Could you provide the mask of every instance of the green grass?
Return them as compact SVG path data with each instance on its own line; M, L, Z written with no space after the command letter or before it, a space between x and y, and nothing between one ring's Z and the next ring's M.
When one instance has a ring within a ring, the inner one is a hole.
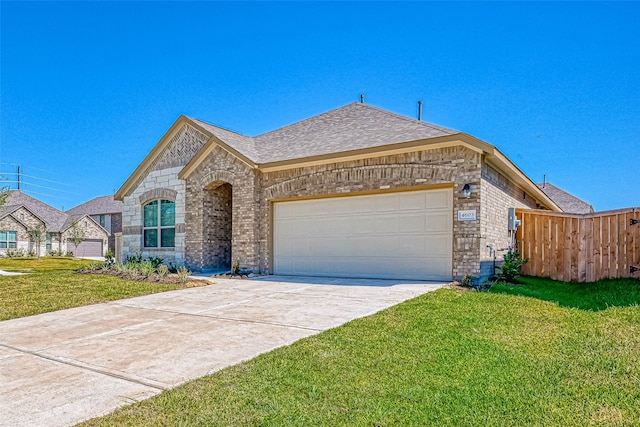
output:
M171 285L128 281L106 275L76 274L75 270L90 261L78 261L66 258L45 257L40 260L32 259L0 259L0 269L15 272L28 272L28 274L16 276L0 276L0 321L20 317L107 301L181 288L181 285Z
M483 292L464 292L442 289L264 355L163 393L151 399L123 408L108 416L85 422L82 426L458 426L640 426L640 308L630 301L599 311L569 308L535 298Z
M555 302L562 307L570 307L588 310L601 310L611 307L618 307L635 306L640 304L640 280L631 278L625 279L606 279L593 283L571 283L555 281L547 278L531 277L519 277L520 284L506 284L502 283L496 284L491 288L490 292L524 296L536 298L547 301Z

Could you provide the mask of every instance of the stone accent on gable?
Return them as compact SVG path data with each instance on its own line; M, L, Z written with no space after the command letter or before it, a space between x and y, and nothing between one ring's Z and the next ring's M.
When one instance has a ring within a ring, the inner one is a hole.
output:
M103 256L106 252L108 247L108 236L106 231L95 222L86 216L77 220L76 226L83 231L85 239L100 239L103 243ZM68 227L62 234L63 242L66 244L65 249L67 251L71 242L67 240L72 232L72 227Z
M135 192L140 196L141 194L137 192L142 184L150 175L154 176L158 176L157 172L160 172L177 168L181 168L185 166L206 143L208 140L207 136L189 124L184 124L180 130L174 135L162 152L144 171L133 185L125 197L131 196ZM151 191L151 188L146 189Z
M28 210L23 207L21 207L14 211L11 215L19 221L30 229L35 227L39 225L46 225L45 223L33 214Z
M207 136L190 125L185 124L182 128L171 140L161 155L157 157L150 167L149 171L155 171L172 168L178 166L184 166L191 160L208 140Z
M479 274L480 279L485 279L493 275L493 257L488 246L492 245L496 251L496 259L497 265L501 264L505 249L509 247L511 240L508 230L508 208L513 207L517 208L536 209L537 201L529 194L525 192L491 166L483 162L482 167L482 177L480 190L482 202L480 209L482 236L480 247L481 270Z

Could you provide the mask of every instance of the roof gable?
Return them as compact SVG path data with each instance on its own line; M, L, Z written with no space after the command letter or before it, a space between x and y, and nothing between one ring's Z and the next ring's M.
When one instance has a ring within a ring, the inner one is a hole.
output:
M10 206L22 206L27 208L28 210L45 223L48 231L55 232L59 232L67 218L67 214L54 208L53 207L17 190L13 190L8 192L7 205Z

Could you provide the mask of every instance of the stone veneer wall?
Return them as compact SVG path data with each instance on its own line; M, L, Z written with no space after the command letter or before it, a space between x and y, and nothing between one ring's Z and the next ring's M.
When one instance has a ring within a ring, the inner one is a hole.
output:
M140 183L131 194L127 195L123 201L122 227L123 257L139 253L146 257L154 256L163 258L164 262L179 265L184 264L185 237L185 183L176 176L183 166L165 169L151 171ZM175 217L176 223L175 248L143 248L143 203L155 199L151 196L163 198L170 198L175 197Z
M177 174L195 155L207 141L207 137L196 129L187 124L174 134L161 154L152 162L134 185L135 189L124 197L123 203L122 226L122 245L123 259L128 255L139 253L146 257L153 256L161 257L165 262L180 265L185 264L185 182L177 178ZM175 197L176 221L175 248L143 248L143 225L142 206L140 196L144 195L143 200L154 194L159 198L170 194Z
M10 215L0 220L0 231L17 231L17 248L8 250L21 250L26 253L29 248L29 238L26 227ZM0 249L0 254L4 254L9 248Z
M381 188L403 188L433 184L453 184L454 230L452 277L459 278L467 274L479 274L480 221L457 221L457 210L479 209L480 197L479 193L481 169L481 157L479 153L463 147L451 147L403 154L265 173L262 177L262 189L260 193L260 234L259 238L260 254L260 271L269 271L271 267L270 241L272 237L271 222L271 201L281 199L377 190ZM468 199L463 198L461 191L465 183L471 184L473 191L472 197Z
M536 199L531 195L525 192L495 169L483 162L482 167L482 176L480 192L482 201L480 209L481 229L480 255L481 267L478 275L481 282L494 274L493 267L493 258L488 247L491 244L495 250L507 248L510 244L511 240L508 230L508 208L512 207L519 208L535 209L537 205ZM496 251L497 264L500 265L505 251Z
M106 232L95 222L87 217L84 217L78 220L77 226L83 231L85 239L98 239L102 240L103 244L103 257L107 251L108 245L108 236ZM63 250L66 251L68 250L71 243L67 240L71 232L70 227L62 233L63 245Z

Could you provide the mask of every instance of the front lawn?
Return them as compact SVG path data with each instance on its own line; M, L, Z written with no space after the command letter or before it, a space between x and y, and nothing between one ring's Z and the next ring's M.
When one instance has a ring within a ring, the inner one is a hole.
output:
M64 258L45 257L40 260L13 258L0 258L0 269L11 272L23 272L28 274L13 276L0 276L0 321L20 317L107 301L181 288L183 286L122 280L113 276L77 274L75 270L91 261L80 261Z
M123 408L108 416L85 422L84 426L441 426L640 426L640 307L625 302L598 311L569 308L541 299L503 294L442 289L277 350L163 393L151 399ZM564 300L564 295L552 296L548 300ZM614 294L604 300L614 301ZM640 282L628 284L637 288Z
M520 284L515 285L499 283L490 288L490 292L526 296L557 303L563 307L571 307L589 310L601 310L611 307L622 307L640 305L640 280L631 278L623 279L604 279L594 283L572 283L555 281L550 279L537 277L519 277Z

